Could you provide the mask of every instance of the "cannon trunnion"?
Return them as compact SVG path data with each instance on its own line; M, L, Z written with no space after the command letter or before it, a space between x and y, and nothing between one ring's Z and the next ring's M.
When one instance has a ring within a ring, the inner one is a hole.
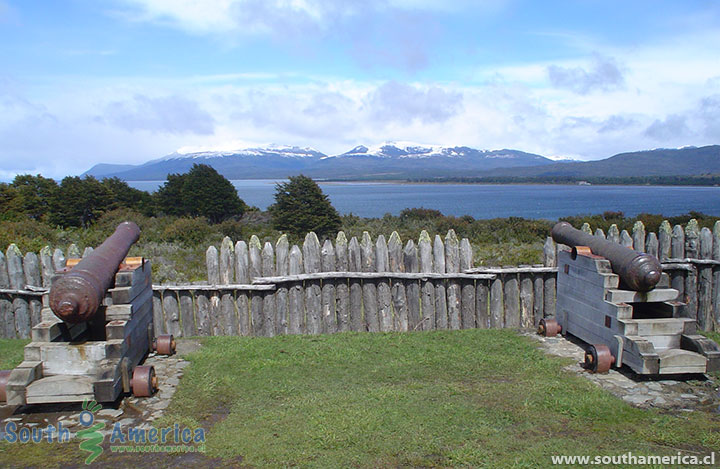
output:
M610 253L617 257L612 261L585 246L574 244L572 251L561 250L558 255L556 318L541 321L538 333L551 336L559 332L574 335L589 344L585 358L585 367L595 372L603 372L627 364L636 374L655 375L702 373L720 370L720 349L716 343L696 333L697 324L694 319L682 317L683 304L677 301L678 291L668 287L668 275L661 275L658 261L650 256L612 243ZM631 265L642 266L632 274L640 288L632 289L621 275L626 275ZM588 237L604 241L595 245L601 252L606 246L606 240L582 233ZM557 237L558 242L570 241L567 237Z
M24 349L24 361L15 369L0 373L0 399L11 405L18 405L61 402L78 402L87 399L102 402L115 401L122 393L131 392L137 396L151 396L157 387L154 369L140 365L149 352L173 354L175 345L172 336L154 337L153 321L151 267L150 261L139 257L124 258L140 232L135 224L126 222L120 225L114 234L89 256L83 259L69 259L66 268L55 277L49 294L43 295L42 321L31 329L31 342Z

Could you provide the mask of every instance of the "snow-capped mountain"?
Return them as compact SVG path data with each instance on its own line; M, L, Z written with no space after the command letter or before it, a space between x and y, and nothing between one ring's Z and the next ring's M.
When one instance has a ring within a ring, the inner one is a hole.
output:
M177 160L190 158L196 160L209 159L227 157L265 157L270 158L274 157L291 158L315 158L324 157L325 155L312 148L307 147L303 148L292 146L271 145L264 148L259 147L242 149L230 151L214 151L210 150L200 151L187 151L179 150L156 160L153 160L145 164L160 162L160 161Z
M105 164L95 166L86 173L98 177L116 176L126 180L165 180L168 174L186 172L196 163L208 164L230 179L253 178L272 178L285 177L301 173L318 178L382 178L439 177L465 176L497 168L544 165L553 162L542 156L514 150L479 150L464 146L447 147L406 142L387 142L374 146L359 145L347 152L336 155L326 155L314 149L286 146L255 147L229 151L178 151L130 169Z

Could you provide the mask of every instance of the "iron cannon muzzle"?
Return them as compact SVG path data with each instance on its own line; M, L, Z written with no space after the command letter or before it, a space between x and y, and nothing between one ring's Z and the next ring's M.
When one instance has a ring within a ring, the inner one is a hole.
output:
M568 222L559 222L552 228L552 236L555 241L572 247L583 246L589 247L593 254L605 257L610 261L613 272L619 275L621 280L626 287L638 291L647 291L653 289L661 278L662 268L658 259L654 256L636 251L600 237L594 236L574 228Z
M123 222L116 229L114 233L70 270L55 281L51 287L49 297L51 309L56 316L66 322L75 323L87 321L93 318L97 311L107 290L113 283L114 275L133 244L139 239L140 231L139 227L133 222Z

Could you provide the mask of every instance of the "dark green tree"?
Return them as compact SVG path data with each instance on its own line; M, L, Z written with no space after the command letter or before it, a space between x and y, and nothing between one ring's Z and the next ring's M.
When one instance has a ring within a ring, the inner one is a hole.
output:
M341 225L340 217L328 198L317 184L310 178L303 175L290 177L288 182L276 184L275 203L268 208L272 218L274 227L279 230L284 231L299 237L311 231L315 232L320 238L337 232Z
M15 197L13 203L13 209L19 213L22 213L35 220L45 220L48 215L51 200L55 195L58 189L58 184L52 179L38 175L34 176L26 174L16 176L11 185L15 190Z
M112 193L99 181L94 176L88 176L84 178L68 176L62 180L59 188L51 199L50 206L49 221L54 224L66 227L71 226L81 226L86 227L96 219L112 205L113 201Z
M155 194L155 198L157 209L167 215L183 216L187 211L184 205L183 195L184 191L183 187L185 180L185 174L168 174L166 182L158 190Z
M22 217L17 210L17 205L16 201L17 197L17 190L10 184L4 183L0 183L0 220L15 220Z
M112 200L111 204L107 209L108 211L120 208L128 208L142 213L147 216L153 215L153 204L152 197L148 192L130 187L126 182L116 177L102 179L101 183L111 194Z
M221 175L213 168L207 165L195 164L187 174L169 174L166 183L157 191L156 198L158 208L166 214L171 215L199 217L205 217L212 223L219 223L226 219L242 215L247 207L239 197L235 188L230 181Z

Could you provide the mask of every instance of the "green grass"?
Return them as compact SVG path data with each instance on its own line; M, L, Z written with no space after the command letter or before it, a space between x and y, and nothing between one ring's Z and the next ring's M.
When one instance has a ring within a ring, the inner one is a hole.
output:
M191 361L170 406L158 425L202 426L207 432L207 459L201 462L215 466L243 464L256 467L549 467L551 454L587 455L672 454L682 451L706 454L720 447L720 415L701 412L673 414L633 408L582 377L563 370L571 361L544 354L533 340L508 330L470 330L383 334L349 333L320 336L284 336L272 338L213 337L202 339L205 346L187 357ZM46 445L0 446L0 459L20 465L32 464L59 465L82 462L75 443L63 447ZM174 464L172 457L150 461L155 465ZM112 462L112 455L103 454L103 461Z
M363 467L409 466L542 467L549 465L549 454L620 454L624 452L670 454L685 448L707 453L720 445L720 417L697 412L679 417L633 408L588 381L561 369L570 362L542 354L531 340L503 330L467 331L397 334L342 334L316 337L238 338L214 337L205 340L205 347L191 357L192 363L165 418L167 422L181 421L187 424L211 425L207 444L210 455L228 458L240 456L245 463L258 466Z
M0 370L10 369L13 368L22 362L23 358L23 347L31 341L27 340L5 339L0 339Z

